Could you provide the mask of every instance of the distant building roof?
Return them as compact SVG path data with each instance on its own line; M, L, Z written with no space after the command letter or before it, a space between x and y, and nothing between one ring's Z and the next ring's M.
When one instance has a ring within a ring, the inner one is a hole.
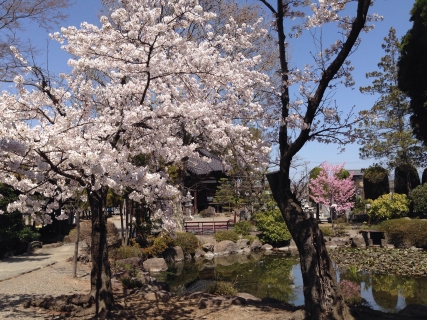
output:
M345 169L350 173L354 172L353 173L353 175L356 176L362 176L364 175L361 169Z
M191 172L198 175L207 175L213 172L219 172L217 171L224 172L224 167L220 159L204 149L199 149L198 151L201 156L200 158L196 157L189 157L186 163L186 169ZM208 161L201 157L205 157L211 159Z

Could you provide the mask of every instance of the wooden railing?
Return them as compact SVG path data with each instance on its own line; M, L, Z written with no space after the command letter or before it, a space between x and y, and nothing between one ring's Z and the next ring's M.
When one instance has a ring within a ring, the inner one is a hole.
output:
M185 221L184 226L186 232L190 232L198 234L209 234L214 233L219 230L227 230L232 229L233 225L234 225L233 220L224 220L222 221L207 221L197 222L189 221Z

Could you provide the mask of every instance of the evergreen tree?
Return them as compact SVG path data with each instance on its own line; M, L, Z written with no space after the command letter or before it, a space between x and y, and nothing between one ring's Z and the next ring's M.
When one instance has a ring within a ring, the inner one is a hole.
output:
M381 196L390 192L388 173L386 169L378 165L374 165L369 167L368 169L364 170L363 183L365 199L375 200Z
M213 202L215 202L221 204L223 209L230 211L236 207L236 206L239 202L238 194L237 194L235 186L234 187L233 182L226 178L222 178L219 180L219 184L217 188Z
M363 159L373 158L379 160L390 168L394 168L399 165L413 165L417 166L424 161L426 148L422 147L421 143L413 137L409 119L409 101L407 95L398 88L398 70L397 66L399 55L400 42L396 36L395 30L391 28L382 46L386 54L378 64L379 70L367 73L367 78L373 78L372 85L365 87L361 87L360 92L368 94L380 94L379 98L369 112L370 116L366 118L363 125L359 130L366 138L365 143L360 150L360 157Z
M408 195L415 188L420 185L420 181L418 173L415 167L410 165L401 165L396 167L395 171L394 190L395 193L404 194Z
M427 145L427 126L425 125L427 121L427 58L427 0L416 0L413 8L411 12L411 19L413 26L402 39L401 52L401 56L399 60L399 88L410 97L411 120L411 124L416 137L424 142L424 145Z

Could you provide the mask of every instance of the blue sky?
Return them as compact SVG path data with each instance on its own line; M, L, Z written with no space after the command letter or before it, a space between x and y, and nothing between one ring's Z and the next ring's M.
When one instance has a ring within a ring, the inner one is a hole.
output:
M365 78L366 72L377 70L377 64L384 53L380 47L391 26L397 30L397 35L400 39L411 27L410 18L410 12L415 0L375 0L375 5L370 9L370 13L377 13L384 16L384 20L375 24L375 30L362 34L362 42L359 48L350 59L355 68L353 75L357 84L352 88L339 87L334 97L341 110L349 110L353 105L357 110L370 109L378 97L364 95L359 92L359 87L368 85L373 81ZM327 145L314 142L309 142L301 151L299 155L302 159L309 162L308 167L310 169L325 161L336 164L345 162L348 169L360 169L368 166L378 160L360 160L358 152L360 146L356 144L347 146L345 152L340 153L336 145ZM98 24L98 17L101 0L75 0L73 5L68 10L69 17L62 26L79 26L82 21ZM39 57L39 62L46 66L49 60L49 68L54 72L67 71L67 64L68 57L66 53L61 51L59 44L54 41L49 41L49 59L47 60L46 55ZM39 29L35 26L31 26L22 36L31 41L33 45L45 50L49 39L48 32ZM300 51L308 51L304 45L302 49L294 48L292 55L298 64L307 62L297 60L308 53ZM243 2L256 3L256 0L239 0ZM54 28L51 32L59 31L59 28Z

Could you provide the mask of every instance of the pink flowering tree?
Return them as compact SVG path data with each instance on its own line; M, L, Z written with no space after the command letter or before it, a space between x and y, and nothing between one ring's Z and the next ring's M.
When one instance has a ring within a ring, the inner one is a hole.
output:
M354 206L354 202L352 200L355 193L355 188L353 180L352 182L353 172L348 177L342 178L340 175L344 169L344 164L338 165L333 165L326 162L321 164L321 169L318 175L315 179L311 179L309 185L310 193L310 197L315 203L325 205L329 207L330 212L333 205L339 214L344 214L346 210L350 209Z

